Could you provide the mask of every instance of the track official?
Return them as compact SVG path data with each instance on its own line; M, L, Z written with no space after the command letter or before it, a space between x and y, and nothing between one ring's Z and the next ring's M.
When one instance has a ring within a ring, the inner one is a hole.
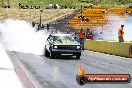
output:
M124 25L120 25L122 26L118 29L118 36L119 42L124 42L123 35L124 34L123 29Z
M82 46L83 51L84 50L84 46L85 36L85 32L84 34L83 30L82 28L78 34L79 38L80 45L81 43Z

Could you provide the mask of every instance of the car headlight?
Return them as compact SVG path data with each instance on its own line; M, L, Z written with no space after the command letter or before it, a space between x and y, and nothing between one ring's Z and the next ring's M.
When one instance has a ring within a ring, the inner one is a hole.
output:
M54 46L54 48L57 48L57 46Z
M80 46L75 47L78 49L80 49Z

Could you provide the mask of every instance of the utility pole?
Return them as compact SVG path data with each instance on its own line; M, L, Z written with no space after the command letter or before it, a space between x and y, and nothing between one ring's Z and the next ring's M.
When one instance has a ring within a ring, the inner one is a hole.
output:
M40 30L42 26L42 15L43 9L40 9L40 22L38 28L38 30Z

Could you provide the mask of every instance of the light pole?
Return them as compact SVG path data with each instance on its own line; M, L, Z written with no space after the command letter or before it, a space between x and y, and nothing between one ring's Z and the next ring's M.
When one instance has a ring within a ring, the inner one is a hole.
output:
M42 20L41 22L42 18L41 15L43 11L43 9L40 9L40 25L39 23L41 29Z

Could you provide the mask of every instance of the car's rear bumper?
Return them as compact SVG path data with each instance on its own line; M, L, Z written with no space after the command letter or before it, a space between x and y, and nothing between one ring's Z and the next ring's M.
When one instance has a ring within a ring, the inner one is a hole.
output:
M52 52L56 53L67 54L72 54L81 53L81 50L68 50L56 49L52 49Z

